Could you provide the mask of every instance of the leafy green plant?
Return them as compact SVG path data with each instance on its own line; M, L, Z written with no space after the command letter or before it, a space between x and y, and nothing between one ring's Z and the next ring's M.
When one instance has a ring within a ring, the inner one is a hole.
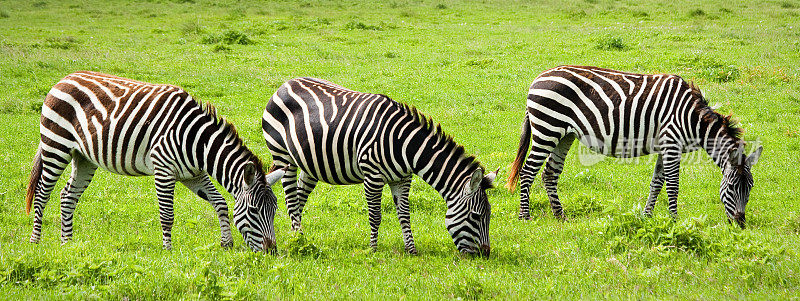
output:
M324 256L324 252L318 247L302 233L293 232L288 240L288 246L287 251L290 256L297 257L308 257L319 258Z
M47 38L44 43L44 46L48 48L60 49L65 50L77 48L77 45L81 42L77 38L70 36L65 36L63 37L55 37Z
M698 55L694 55L685 61L684 64L690 67L694 71L696 76L705 79L716 82L729 82L738 79L741 75L740 69L734 65L720 62L715 58Z
M239 45L251 45L256 43L245 34L241 32L234 30L229 30L220 35L209 34L203 37L200 42L203 44L213 44L220 43L228 45L238 44Z
M597 40L595 47L596 49L610 51L623 51L628 49L628 46L624 42L622 38L608 35Z

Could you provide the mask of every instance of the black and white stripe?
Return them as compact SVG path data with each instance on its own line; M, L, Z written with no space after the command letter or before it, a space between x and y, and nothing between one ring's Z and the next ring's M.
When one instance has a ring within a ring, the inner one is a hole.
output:
M669 204L669 210L673 215L677 214L678 179L681 154L703 148L722 170L721 199L728 217L744 228L745 208L753 184L750 169L761 154L761 147L748 157L744 153L744 141L740 140L741 130L732 126L730 117L721 116L710 108L698 89L677 76L662 74L651 75L627 73L594 67L574 66L561 66L545 72L535 79L529 90L525 120L516 158L506 187L513 191L518 176L520 180L520 219L529 219L529 190L534 177L547 159L542 178L554 215L564 217L557 193L557 182L564 165L564 159L575 138L594 151L609 156L624 158L657 153L658 157L651 184L650 194L643 212L649 216L665 181Z
M209 175L220 183L235 197L234 222L244 237L246 243L254 250L275 248L273 221L277 201L268 183L276 183L283 170L265 177L259 159L244 146L234 127L216 115L214 108L209 105L203 107L181 88L169 85L155 85L93 72L84 71L68 75L52 88L44 101L40 126L41 138L27 192L26 210L34 209L33 230L30 241L37 244L40 239L43 211L56 182L68 164L72 162L72 173L61 195L61 241L66 242L71 238L73 230L73 214L79 198L89 184L97 168L101 167L113 173L132 176L154 175L165 249L171 248L171 230L174 218L173 207L173 192L177 180L212 205L220 220L222 246L233 246L227 203L211 182Z
M299 78L285 82L272 97L264 110L262 128L276 168L288 167L282 181L293 230L300 230L301 215L308 196L318 181L339 185L363 183L368 206L371 233L370 246L376 247L379 224L381 220L380 199L382 187L388 183L392 192L404 238L406 251L416 253L410 226L408 196L412 173L416 174L440 192L447 204L446 225L460 251L467 253L482 253L488 256L489 248L488 232L490 208L485 192L496 176L496 172L484 175L484 170L474 157L467 155L463 148L442 132L441 128L412 107L398 103L383 95L356 92L323 80L308 78Z

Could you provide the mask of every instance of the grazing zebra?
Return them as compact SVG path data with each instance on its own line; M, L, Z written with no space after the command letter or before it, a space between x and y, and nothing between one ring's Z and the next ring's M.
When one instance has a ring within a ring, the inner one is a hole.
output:
M490 249L488 231L490 216L490 207L485 190L492 187L497 171L486 174L478 161L442 131L441 127L409 105L398 103L383 95L356 92L323 80L311 78L297 78L284 83L271 98L264 111L262 125L264 136L274 160L275 168L288 168L282 180L293 231L301 231L301 215L308 196L319 181L337 185L364 183L364 190L368 208L371 231L370 247L376 248L381 215L380 202L382 188L386 183L390 187L400 223L407 253L417 254L410 226L408 195L412 174L416 174L437 190L444 198L448 208L445 220L446 226L459 250L464 253L488 256Z
M32 204L34 209L33 231L29 242L38 243L40 239L43 211L55 184L68 164L72 161L72 174L61 194L61 239L63 244L71 239L74 210L81 195L89 184L98 166L117 174L133 176L154 175L163 235L163 247L171 249L171 229L173 225L173 195L175 182L179 181L213 206L219 218L221 229L221 245L226 248L233 245L226 201L210 181L209 174L235 197L234 222L253 251L272 249L275 245L273 221L277 200L270 187L284 172L278 171L265 176L260 161L243 143L233 126L217 116L214 107L209 104L203 107L181 88L169 85L156 85L83 70L66 76L51 89L44 101L40 126L41 138L27 190L26 210L29 214Z
M534 177L549 156L542 177L554 216L563 218L562 208L557 195L557 180L563 169L564 159L575 138L595 152L614 157L633 157L656 153L658 157L644 214L650 214L665 181L670 213L675 217L677 213L678 179L681 154L703 148L722 170L723 176L720 191L721 199L728 217L744 227L746 206L753 183L750 170L761 154L761 146L747 157L744 152L744 141L740 139L741 129L734 127L730 116L722 116L710 108L698 89L677 76L661 74L651 75L627 73L594 67L574 66L561 66L546 71L534 80L529 90L526 114L517 155L506 186L509 190L515 189L516 179L520 178L520 219L529 219L529 190ZM525 157L531 142L530 153Z

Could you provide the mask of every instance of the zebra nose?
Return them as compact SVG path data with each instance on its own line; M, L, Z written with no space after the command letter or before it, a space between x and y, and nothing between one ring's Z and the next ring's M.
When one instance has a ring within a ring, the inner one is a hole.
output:
M745 228L745 223L746 219L745 217L745 213L740 211L741 212L736 212L733 217L734 220L737 224L739 226L743 229Z
M488 258L490 254L490 246L487 244L483 244L485 245L481 245L480 250L480 255L485 258Z
M263 243L263 250L266 252L270 253L274 253L276 250L276 243L274 240L270 239L265 239Z

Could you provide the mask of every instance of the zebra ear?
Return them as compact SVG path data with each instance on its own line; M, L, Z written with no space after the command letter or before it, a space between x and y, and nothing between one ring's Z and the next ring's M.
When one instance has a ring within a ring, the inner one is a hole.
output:
M276 170L264 176L268 186L272 186L273 185L281 179L284 175L286 170L285 168L281 168L281 169Z
M763 149L763 146L759 146L755 151L748 156L746 160L746 164L749 166L752 166L757 163L758 159L759 159Z
M247 187L251 186L255 183L256 177L256 168L254 164L248 162L244 165L243 170L243 182Z
M489 173L485 175L481 183L481 189L488 189L495 188L495 182L500 169L501 168L497 168L496 170Z
M482 168L478 168L472 173L468 188L470 193L477 191L479 189L484 176L484 172Z
M743 147L738 147L736 146L731 148L728 152L728 159L729 163L733 166L738 166L744 163L745 162L741 162L741 158L744 152L744 151Z

